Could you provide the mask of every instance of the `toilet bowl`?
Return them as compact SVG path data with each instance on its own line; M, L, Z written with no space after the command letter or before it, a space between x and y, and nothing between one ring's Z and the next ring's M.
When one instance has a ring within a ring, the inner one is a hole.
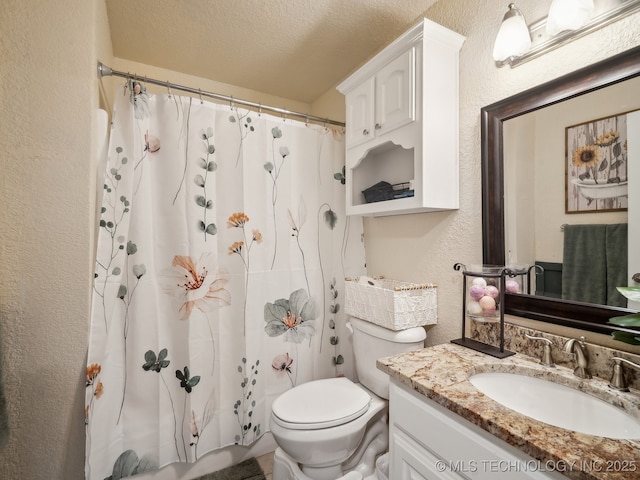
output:
M388 444L387 414L387 402L368 391L362 386L344 377L308 382L286 392L273 402L270 428L278 446L299 464L303 473L313 480L335 480L343 475L343 463L352 457L361 444L366 432L375 422L382 424L374 430L382 434ZM383 452L388 445L381 445Z
M388 376L376 368L375 359L424 347L425 328L417 327L401 331L392 331L353 317L349 322L352 328L355 363L360 383L356 383L345 377L317 380L303 384L285 392L273 401L270 428L278 447L274 459L273 480L372 480L376 478L375 471L376 458L388 450Z

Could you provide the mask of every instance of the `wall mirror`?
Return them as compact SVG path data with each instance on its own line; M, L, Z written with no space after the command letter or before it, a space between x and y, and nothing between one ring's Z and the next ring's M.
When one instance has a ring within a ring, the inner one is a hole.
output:
M532 113L576 99L584 99L590 93L604 94L605 90L640 77L640 47L636 47L615 56L485 107L481 111L482 159L483 245L483 261L487 264L503 265L509 263L510 228L514 228L512 214L508 212L511 204L505 204L505 195L514 187L510 184L505 188L505 158L505 130L511 134L512 126L508 122ZM607 334L615 330L634 331L606 324L609 318L636 311L631 309L591 303L572 301L538 295L506 293L505 298L505 313L551 323ZM557 161L565 161L564 148ZM550 227L560 230L561 224ZM569 120L566 126L573 125Z

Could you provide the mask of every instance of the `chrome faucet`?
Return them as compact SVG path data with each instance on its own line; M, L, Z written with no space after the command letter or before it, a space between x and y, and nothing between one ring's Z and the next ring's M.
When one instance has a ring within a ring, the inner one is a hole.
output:
M563 345L563 351L567 353L571 353L576 355L577 365L574 371L574 375L578 376L578 377L587 379L592 378L591 374L588 371L588 353L585 342L585 337L581 335L580 339L570 339Z
M627 383L625 379L622 364L623 362L635 368L640 370L640 365L623 358L619 357L611 357L614 362L612 375L609 387L619 391L628 392L629 390Z
M533 336L525 333L525 337L532 340L539 340L544 342L543 353L540 363L545 366L551 367L555 367L555 365L552 356L551 347L553 344L549 339L539 336Z

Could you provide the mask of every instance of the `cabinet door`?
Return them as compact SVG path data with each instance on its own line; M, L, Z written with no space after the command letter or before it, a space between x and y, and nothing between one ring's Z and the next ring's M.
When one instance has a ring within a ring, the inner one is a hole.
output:
M374 94L375 79L372 77L351 91L346 97L346 121L347 125L346 134L346 143L348 147L358 145L374 137Z
M377 134L383 134L415 120L415 48L411 48L381 69L376 76L376 108L374 128Z
M453 472L449 471L445 468L445 462L438 459L401 431L396 429L392 434L392 449L393 455L390 474L390 479L407 480L460 480L463 478Z

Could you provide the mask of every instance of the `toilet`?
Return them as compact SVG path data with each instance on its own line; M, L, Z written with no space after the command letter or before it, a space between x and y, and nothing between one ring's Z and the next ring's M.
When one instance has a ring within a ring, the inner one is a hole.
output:
M272 405L270 428L278 447L274 455L273 480L377 480L375 464L377 458L388 450L388 403L389 377L376 367L376 359L423 348L426 335L424 327L415 327L398 331L393 331L357 318L350 318L347 327L353 332L353 351L359 384L343 377L311 381L288 390L275 399Z

